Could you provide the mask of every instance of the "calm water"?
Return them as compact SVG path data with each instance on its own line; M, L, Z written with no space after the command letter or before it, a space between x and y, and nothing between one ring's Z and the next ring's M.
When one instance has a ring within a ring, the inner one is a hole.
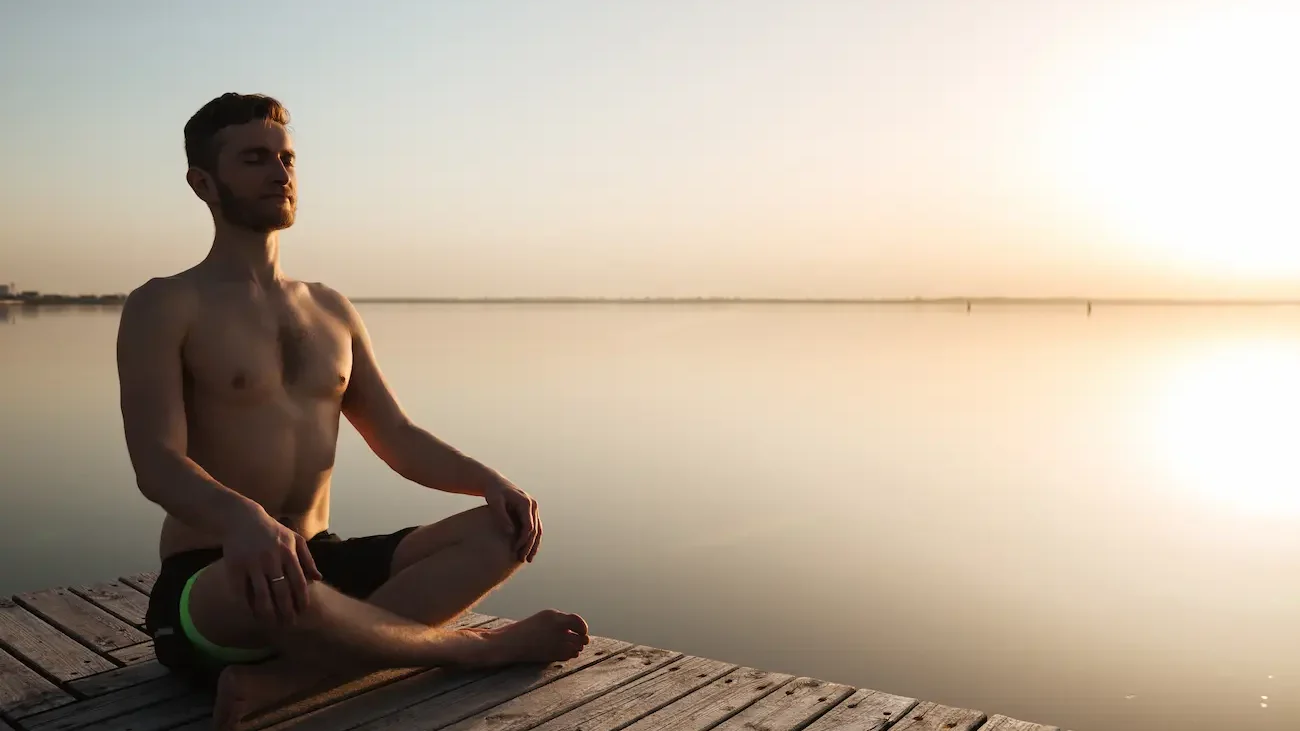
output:
M362 305L383 365L407 410L432 431L499 468L540 499L546 532L540 558L479 609L515 617L549 605L583 613L598 634L1088 731L1300 728L1300 474L1300 309L1117 309L1013 308L964 310L830 306L494 306ZM154 567L160 511L135 492L118 422L113 357L116 310L10 311L0 314L0 594L96 580ZM336 471L333 528L345 535L383 531L474 506L475 500L421 489L389 472L346 425Z

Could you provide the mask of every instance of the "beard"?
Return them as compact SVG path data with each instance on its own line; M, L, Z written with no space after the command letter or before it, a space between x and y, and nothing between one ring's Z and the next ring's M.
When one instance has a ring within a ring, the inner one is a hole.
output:
M267 199L238 197L228 186L214 176L214 180L219 200L221 215L229 224L259 233L267 233L288 228L294 223L296 211L296 198L284 203Z

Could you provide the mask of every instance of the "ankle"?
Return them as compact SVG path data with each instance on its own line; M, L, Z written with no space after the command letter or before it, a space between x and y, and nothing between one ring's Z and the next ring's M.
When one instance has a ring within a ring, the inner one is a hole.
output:
M431 634L431 658L436 665L444 664L473 666L483 664L494 651L493 645L483 633L466 628L434 630Z

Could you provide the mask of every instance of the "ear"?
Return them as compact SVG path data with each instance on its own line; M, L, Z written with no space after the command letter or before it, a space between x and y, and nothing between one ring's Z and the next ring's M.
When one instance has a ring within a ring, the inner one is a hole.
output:
M217 201L217 194L215 186L211 177L207 172L197 168L188 168L186 175L186 181L197 196L206 203L212 204Z

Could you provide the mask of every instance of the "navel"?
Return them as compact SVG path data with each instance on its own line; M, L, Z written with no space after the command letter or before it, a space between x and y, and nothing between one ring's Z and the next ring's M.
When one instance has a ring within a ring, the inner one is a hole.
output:
M232 387L236 389L243 389L246 385L246 378L245 374L241 372L234 376L231 383Z

